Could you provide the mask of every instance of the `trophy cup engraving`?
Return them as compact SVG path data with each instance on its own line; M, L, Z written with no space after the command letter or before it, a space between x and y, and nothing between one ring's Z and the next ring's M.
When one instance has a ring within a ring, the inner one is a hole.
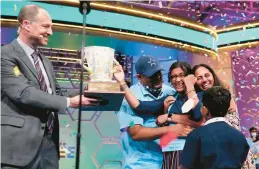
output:
M120 87L118 83L116 81L112 80L113 74L112 76L112 71L114 60L114 49L108 47L96 46L89 46L91 47L86 47L84 48L85 56L86 62L87 60L88 67L91 73L90 72L89 78L90 76L90 80L88 83L88 91L120 91Z

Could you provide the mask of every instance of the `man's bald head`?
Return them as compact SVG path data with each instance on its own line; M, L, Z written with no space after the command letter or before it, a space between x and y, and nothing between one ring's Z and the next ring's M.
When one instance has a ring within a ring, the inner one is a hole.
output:
M48 37L53 34L52 33L52 20L47 11L44 9L36 5L32 4L23 7L20 11L18 16L19 26L17 32L19 36L19 38L23 40L28 45L33 47L38 46L46 46L48 42Z
M24 20L34 21L37 16L40 13L38 12L43 12L43 11L47 13L47 11L46 11L42 8L36 5L32 4L28 5L27 5L23 7L20 11L18 15L18 20L19 24L22 24Z

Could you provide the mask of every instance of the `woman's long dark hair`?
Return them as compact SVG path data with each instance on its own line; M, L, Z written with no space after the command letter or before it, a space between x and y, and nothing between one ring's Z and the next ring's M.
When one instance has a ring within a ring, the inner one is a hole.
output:
M212 75L214 80L214 85L212 86L219 86L223 87L227 89L225 85L221 82L214 71L209 65L205 64L197 64L199 65L195 65L192 70L192 73L195 74L196 70L201 67L203 67L209 70L209 71ZM195 86L196 91L201 91L201 90L197 85L196 83Z
M186 76L190 74L192 74L192 70L190 65L186 62L180 61L176 61L178 62L175 62L170 66L168 74L168 82L171 83L171 72L173 69L180 68L182 69L185 75Z

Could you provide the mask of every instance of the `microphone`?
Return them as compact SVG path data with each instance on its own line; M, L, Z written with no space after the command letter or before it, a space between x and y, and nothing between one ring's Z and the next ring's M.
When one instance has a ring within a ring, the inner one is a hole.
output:
M90 2L88 1L80 1L80 3L79 10L81 14L85 14L83 13L88 14L89 13L91 9L90 6ZM85 10L87 11L84 11Z
M32 36L39 39L43 38L43 35L37 35L33 34L26 29L25 27L21 25L21 27L22 27ZM19 26L17 32L20 32L20 28Z
M37 35L30 33L29 34L35 38L41 39L44 38L43 35Z

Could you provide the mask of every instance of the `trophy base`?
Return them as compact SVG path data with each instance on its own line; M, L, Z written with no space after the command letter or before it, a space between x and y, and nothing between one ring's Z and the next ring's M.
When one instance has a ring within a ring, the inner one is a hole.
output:
M97 106L91 106L83 107L82 110L85 111L119 111L123 100L124 96L125 93L120 91L118 92L110 91L109 93L108 91L106 92L98 91L100 92L94 91L95 92L85 90L84 92L84 96L87 97L91 98L100 99L101 101L99 105Z
M110 91L119 92L121 91L120 86L116 81L109 81L105 82L101 81L89 81L88 84L88 91L92 91L90 92L96 91L100 92L101 91Z
M120 86L116 81L105 81L107 82L101 81L89 81L88 83L87 90L84 91L84 95L85 97L94 98L102 100L98 106L93 106L83 107L82 110L85 111L119 111L124 97L125 92L121 91Z

